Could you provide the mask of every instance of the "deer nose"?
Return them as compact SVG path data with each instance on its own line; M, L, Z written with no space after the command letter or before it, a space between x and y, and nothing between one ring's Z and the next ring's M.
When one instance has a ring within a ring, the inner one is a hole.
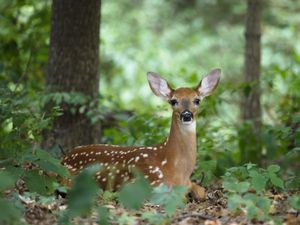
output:
M188 111L190 110L187 110L183 111L180 115L180 117L181 121L186 122L188 122L192 120L193 119L193 115L192 112Z

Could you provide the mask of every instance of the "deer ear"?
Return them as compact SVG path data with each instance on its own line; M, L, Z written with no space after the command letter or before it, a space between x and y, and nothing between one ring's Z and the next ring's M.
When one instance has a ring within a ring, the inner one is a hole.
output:
M162 78L157 74L152 72L148 72L147 75L148 80L150 87L154 94L167 100L169 100L171 93L173 90L169 85L166 80L165 80Z
M200 96L203 98L207 96L211 95L211 94L216 88L218 84L220 79L221 71L220 69L213 69L209 74L204 77L196 88Z

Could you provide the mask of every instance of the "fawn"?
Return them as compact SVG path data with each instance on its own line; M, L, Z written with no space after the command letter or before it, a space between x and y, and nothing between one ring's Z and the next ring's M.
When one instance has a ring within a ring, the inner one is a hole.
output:
M170 187L178 185L187 186L195 199L199 200L205 197L205 189L190 181L190 177L194 169L196 161L196 120L198 107L203 98L211 94L217 86L220 78L221 70L215 69L205 76L196 88L184 88L172 89L170 85L162 78L158 75L151 72L147 73L148 80L151 88L155 95L161 97L170 103L173 110L171 127L169 136L165 142L153 146L143 147L134 146L124 147L114 145L102 144L96 144L77 147L65 156L62 163L74 174L86 167L92 164L98 163L102 165L101 169L95 176L100 185L104 189L111 188L114 190L119 189L123 183L133 178L133 170L138 169L149 181L152 186L156 186L162 183Z

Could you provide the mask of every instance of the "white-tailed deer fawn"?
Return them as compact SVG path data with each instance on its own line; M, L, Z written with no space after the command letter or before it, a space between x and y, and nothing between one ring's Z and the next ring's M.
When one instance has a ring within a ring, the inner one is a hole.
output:
M70 170L71 174L76 173L85 167L92 164L97 163L102 165L101 170L96 173L96 178L99 182L101 187L105 189L109 187L115 190L119 188L121 184L133 178L133 173L134 168L138 169L149 181L151 185L156 186L162 183L171 187L178 185L187 186L195 199L200 199L205 196L205 192L203 188L191 182L190 177L194 169L196 161L196 120L198 107L203 98L211 94L217 86L220 78L221 69L215 69L205 76L196 88L184 88L172 89L165 79L154 73L150 72L147 75L150 86L155 95L161 97L170 103L173 110L171 127L169 136L165 142L153 146L145 147L130 146L126 147L104 144L97 144L77 147L66 155L63 160L63 164Z

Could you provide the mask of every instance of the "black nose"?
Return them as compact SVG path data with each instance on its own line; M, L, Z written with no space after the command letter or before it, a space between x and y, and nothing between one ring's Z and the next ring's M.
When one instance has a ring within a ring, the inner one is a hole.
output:
M181 121L186 122L191 121L193 117L193 115L190 111L186 110L184 111L180 114L180 117Z

